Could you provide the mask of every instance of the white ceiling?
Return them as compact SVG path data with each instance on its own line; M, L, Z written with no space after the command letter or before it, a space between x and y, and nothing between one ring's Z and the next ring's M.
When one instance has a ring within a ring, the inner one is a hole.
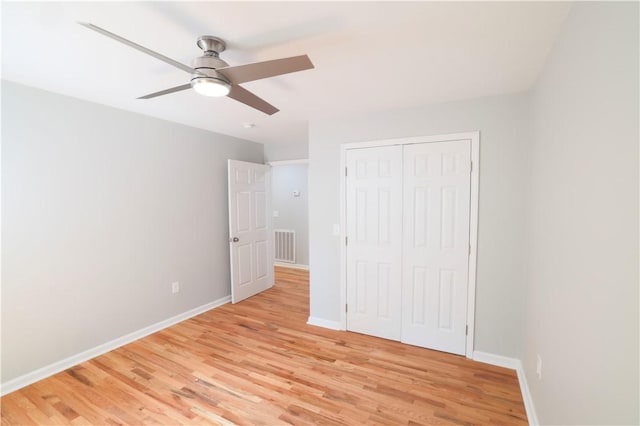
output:
M254 141L271 144L307 143L307 122L318 119L524 91L534 83L568 12L568 3L540 2L408 2L398 3L364 2L93 2L60 3L2 2L2 78L55 92ZM78 20L92 23L188 65L202 53L195 43L199 35L216 35L226 40L229 48L221 55L231 66L308 53L316 69L243 84L247 88L282 110L270 117L228 98L206 98L189 90L149 100L136 100L138 96L189 82L189 74L76 24ZM255 129L244 129L241 123L256 123Z

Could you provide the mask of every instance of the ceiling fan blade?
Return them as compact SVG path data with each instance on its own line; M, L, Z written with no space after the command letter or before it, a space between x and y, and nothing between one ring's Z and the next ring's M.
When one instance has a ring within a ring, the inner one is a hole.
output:
M315 68L306 54L299 56L272 60L243 65L220 68L216 70L229 79L233 84L237 84L285 74Z
M82 22L78 22L78 24L104 35L142 52L189 73L196 73L197 71L190 67L165 56L126 39L90 23Z
M138 99L148 99L168 94L188 89L192 87L190 83L186 84L167 89L157 92L153 93L137 98Z
M245 89L240 86L235 85L231 87L231 91L227 96L262 112L266 114L272 115L280 110L278 109L257 96L251 92Z

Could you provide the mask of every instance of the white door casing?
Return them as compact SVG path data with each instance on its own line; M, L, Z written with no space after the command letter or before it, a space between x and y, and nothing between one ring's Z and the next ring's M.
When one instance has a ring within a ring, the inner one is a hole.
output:
M478 202L479 174L479 132L462 133L342 144L341 149L341 170L347 170L349 152L368 148L402 146L408 155L414 154L412 146L419 144L436 144L429 148L416 148L419 154L420 149L435 149L435 155L440 157L440 165L430 167L435 174L436 166L448 176L455 170L466 176L466 196L449 185L450 175L438 185L441 201L444 190L444 204L440 205L440 217L434 221L445 219L440 225L449 233L444 235L445 239L439 242L441 245L467 247L456 256L449 252L448 257L454 260L452 269L446 264L436 267L444 271L437 273L437 292L442 285L444 292L433 300L438 306L453 307L450 311L431 309L431 318L435 318L428 327L428 321L414 321L410 315L414 313L404 307L412 297L405 297L400 308L402 318L400 328L401 340L408 343L461 354L465 354L468 358L472 358L474 343L475 315L475 292L477 252ZM353 173L350 165L347 177L343 172L340 178L340 217L343 242L340 246L341 250L341 303L343 308L349 298L349 269L354 268L347 254L351 252L349 246L343 243L348 234L350 246L352 242L351 230L347 226L349 212L347 208L348 190L347 179ZM402 261L400 292L405 293L404 287L409 286L411 291L415 289L413 279L404 278L404 269L412 269L410 261L413 255ZM442 145L437 143L457 141L458 147L450 148L455 151L462 145L466 145L461 155L468 159L460 159L458 154L454 154L454 159L448 150L438 153ZM428 209L428 205L418 203L414 200L403 205L402 221L405 225L411 214L404 205L411 204L415 215L415 209ZM417 332L419 328L435 327L436 332L430 333L446 343L425 342L425 336L430 334ZM352 317L348 314L353 310L349 304L349 313L342 310L340 321L341 328L351 330ZM468 201L466 225L462 215L449 214L460 210L459 195ZM460 272L467 277L466 294L460 294L458 289ZM413 191L424 192L425 188L420 181L413 182L409 179L409 185L414 185ZM406 158L403 162L403 181L411 174ZM411 232L403 228L402 254L407 250L406 244L417 244L404 242L406 233ZM403 186L400 190L403 194L402 198L408 198L405 192L410 191ZM414 305L415 314L420 314L421 305ZM414 223L411 227L418 227L417 231L421 230L422 223ZM460 256L464 257L462 269L457 269L460 265ZM458 230L466 227L468 232L460 234ZM407 332L403 331L404 323L408 323ZM460 240L466 235L466 243ZM445 342L451 339L457 343ZM424 267L417 263L416 268ZM464 165L460 165L458 161L463 161ZM460 182L453 182L455 187Z
M402 146L392 146L390 147L350 150L347 155L347 165L350 172L346 179L347 205L347 233L349 237L347 252L349 263L347 270L347 279L349 283L347 297L347 326L349 330L375 336L396 340L400 340L401 314L401 298L398 286L401 278L402 200Z
M469 246L470 182L471 149L469 140L450 141L408 145L404 146L403 181L403 215L402 318L402 342L438 350L464 355L466 347L466 331Z
M271 287L274 283L272 225L270 211L271 198L270 167L265 165L234 160L228 160L229 230L230 258L232 303L236 303Z

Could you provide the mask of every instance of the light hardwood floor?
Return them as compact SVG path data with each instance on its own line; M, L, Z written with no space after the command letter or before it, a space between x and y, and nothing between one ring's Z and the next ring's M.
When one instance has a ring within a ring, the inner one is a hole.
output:
M526 424L526 417L516 375L513 371L472 361L456 356L353 333L334 331L308 325L308 273L294 269L276 268L276 285L271 289L236 305L228 304L171 327L5 396L0 400L2 424L258 424L262 425L293 424L390 424L407 425L476 424L509 425Z

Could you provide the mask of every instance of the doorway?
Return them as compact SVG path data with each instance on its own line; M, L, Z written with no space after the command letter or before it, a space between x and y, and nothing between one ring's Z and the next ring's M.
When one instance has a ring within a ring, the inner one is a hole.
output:
M275 161L268 163L271 167L272 201L272 216L274 231L274 250L275 254L274 265L279 266L308 270L309 265L308 197L307 177L308 173L308 159L303 159L295 160Z

